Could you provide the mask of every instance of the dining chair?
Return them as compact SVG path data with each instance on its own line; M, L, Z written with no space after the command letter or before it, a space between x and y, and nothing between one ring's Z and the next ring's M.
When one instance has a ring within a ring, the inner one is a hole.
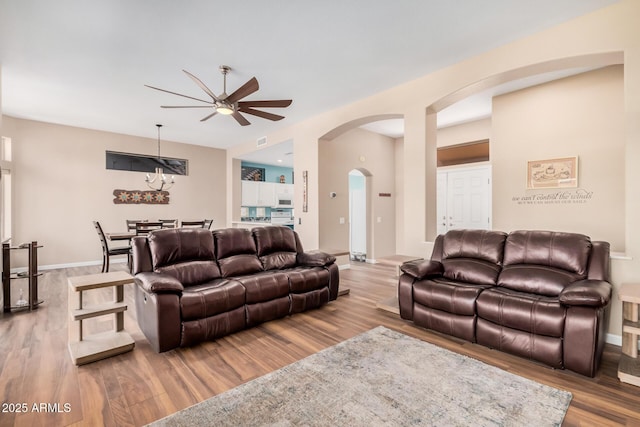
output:
M198 221L182 221L181 226L182 227L196 227L204 228L205 224L205 220L202 220Z
M205 220L204 223L203 228L210 229L211 229L212 224L214 220L212 219L208 219L210 220Z
M126 220L127 227L127 231L132 232L134 232L136 229L136 223L145 222L147 221L145 220Z
M140 222L136 223L136 235L138 236L142 235L146 235L155 230L163 229L163 223L159 221L153 222L147 221L145 222Z
M162 228L176 228L178 223L178 220L176 219L161 219L158 221L162 223Z
M93 221L94 226L98 234L101 243L102 249L103 254L102 273L109 272L110 260L111 256L127 255L127 261L130 272L132 267L131 258L131 246L126 246L120 247L110 248L106 237L103 231L102 227L98 221Z

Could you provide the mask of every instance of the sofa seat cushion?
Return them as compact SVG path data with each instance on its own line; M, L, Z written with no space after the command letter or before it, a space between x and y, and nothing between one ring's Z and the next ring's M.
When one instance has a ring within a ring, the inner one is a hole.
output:
M293 230L287 227L279 226L273 226L269 227L257 227L252 231L256 242L257 254L265 270L270 270L290 268L296 266L297 250L297 244L295 235Z
M298 268L290 269L285 271L289 279L290 292L294 294L304 293L320 289L328 286L330 281L330 274L327 269L320 267L314 267L308 268L300 267Z
M263 267L257 255L257 251L254 239L251 231L239 228L229 228L212 231L215 242L215 254L223 277L230 277L247 275L263 271Z
M498 286L517 291L555 297L559 295L565 287L580 279L578 275L569 271L552 267L542 265L520 264L504 266L497 282Z
M485 285L494 286L498 278L500 271L500 266L477 258L450 258L441 260L444 271L443 276L448 279L455 281L478 285Z
M476 312L476 300L482 291L490 286L475 285L461 282L457 282L440 279L431 279L420 281L415 283L413 289L413 298L415 303L438 310L459 315L475 316Z
M157 230L151 233L147 237L154 269L169 265L192 260L205 260L214 261L214 243L212 235L210 231L204 229L192 228L175 228L173 229L167 229Z
M245 289L242 284L235 280L217 279L213 281L185 288L180 299L180 304L181 316L183 320L190 320L201 319L229 311L244 306L245 302Z
M502 326L536 335L561 338L563 335L566 311L557 298L525 293L501 288L492 288L482 292L477 301L477 311L478 317L489 321L497 325Z
M273 271L269 272L263 272L248 276L235 277L234 279L241 283L246 292L246 304L253 304L273 300L282 297L288 296L289 292L289 283L287 275L282 272Z
M202 260L195 260L193 261L188 261L156 268L155 272L167 274L177 279L183 286L187 287L207 282L221 277L220 271L216 262L212 260L208 261Z

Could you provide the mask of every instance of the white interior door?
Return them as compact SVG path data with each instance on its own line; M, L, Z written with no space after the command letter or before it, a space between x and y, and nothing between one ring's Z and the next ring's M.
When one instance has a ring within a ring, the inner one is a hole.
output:
M437 172L437 234L445 234L448 228L447 225L447 184L448 172Z
M442 233L452 229L491 229L491 170L489 166L450 170L438 173L438 232ZM445 196L439 193L444 189L446 184Z
M367 249L367 231L366 208L367 204L366 195L366 183L365 176L357 170L349 172L349 218L350 240L350 251L352 259L365 260Z

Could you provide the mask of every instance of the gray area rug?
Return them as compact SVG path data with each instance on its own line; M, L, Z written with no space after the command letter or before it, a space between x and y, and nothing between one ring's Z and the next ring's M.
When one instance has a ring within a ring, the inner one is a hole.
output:
M569 393L509 373L465 356L460 355L380 326L367 332L155 422L151 426L376 426L380 425L403 426L425 425L432 426L556 426L561 424L572 397Z

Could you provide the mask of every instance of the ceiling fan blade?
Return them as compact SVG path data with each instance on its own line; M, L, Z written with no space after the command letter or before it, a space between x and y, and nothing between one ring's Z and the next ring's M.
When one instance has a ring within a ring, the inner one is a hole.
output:
M200 120L202 122L203 122L209 119L217 114L217 111L214 111L214 112Z
M292 100L266 100L262 101L244 101L238 102L238 107L248 107L269 108L282 108L287 107L292 104Z
M284 116L274 114L266 112L243 106L241 109L239 106L239 111L266 119L274 121L276 121L280 120L284 118Z
M198 78L192 74L187 71L183 69L183 72L189 76L193 81L215 101L219 100L217 96Z
M162 105L159 107L164 108L212 108L215 106L211 105L207 105L191 106L172 106Z
M237 111L236 110L233 114L232 112L232 117L241 125L243 126L250 125L250 122Z
M182 94L163 89L155 87L148 85L143 85L145 86L152 89L168 93L179 96L202 102L209 104L214 104L210 101L208 101L197 98Z
M259 89L259 85L257 79L254 77L248 81L242 86L235 91L224 100L230 103L234 103L247 96L255 92Z

